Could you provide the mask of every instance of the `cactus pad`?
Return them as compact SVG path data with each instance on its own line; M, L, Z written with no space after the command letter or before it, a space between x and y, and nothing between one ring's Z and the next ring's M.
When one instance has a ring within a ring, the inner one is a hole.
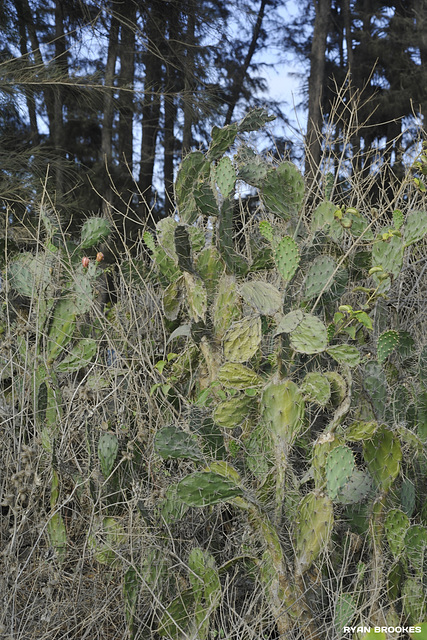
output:
M263 419L274 437L278 438L282 442L292 444L303 426L304 412L304 401L302 393L294 382L288 380L279 384L270 384L264 390L262 397L261 404Z
M372 267L381 266L384 272L390 273L396 278L402 268L403 256L403 244L401 239L397 236L392 236L386 240L385 240L380 236L374 243L372 249Z
M247 417L251 409L253 403L253 399L245 395L239 395L218 404L214 412L213 416L215 423L224 428L234 428L240 425Z
M331 395L331 387L328 379L324 374L314 372L307 373L301 386L301 390L306 397L306 399L312 402L315 402L321 406L325 406L329 400Z
M405 247L409 246L414 243L419 241L424 237L427 232L427 211L411 211L406 218L403 230Z
M335 241L339 241L343 235L343 229L340 223L335 217L335 212L337 208L332 202L324 201L317 207L313 214L311 224L311 230L313 234L317 231L321 229Z
M285 281L290 281L294 275L298 267L300 260L300 256L298 246L294 239L289 236L285 236L280 241L275 250L274 256L278 271Z
M236 277L224 274L219 281L217 296L214 303L213 310L213 320L216 336L222 337L233 321L240 317L239 304L239 297L237 291Z
M404 541L404 545L405 553L415 571L422 575L424 563L426 557L427 543L427 528L420 525L413 525L407 529Z
M234 157L238 170L238 175L239 179L243 180L247 183L260 189L270 167L270 165L257 155L253 150L246 146L242 145Z
M420 580L409 576L404 583L402 589L403 610L408 617L411 624L415 625L426 619L426 609L425 592L423 584ZM413 638L417 637L414 633Z
M234 322L230 328L225 334L223 343L225 359L232 362L242 363L250 359L256 353L261 341L261 320L259 316L246 317L239 321Z
M283 295L272 285L263 281L253 281L245 283L241 288L240 292L245 302L254 308L263 315L270 316L274 315L280 308L283 302Z
M221 157L234 143L238 130L237 124L233 123L234 124L227 125L221 128L214 126L211 131L211 142L209 146L208 153L209 158L215 160Z
M310 568L310 567L321 551L328 545L331 534L333 523L333 509L331 500L327 497L317 493L310 493L303 498L299 506L298 511L299 517L294 531L296 555L295 564L296 574L300 575Z
M176 485L177 493L178 498L187 505L194 507L203 507L227 501L243 494L242 489L229 480L214 472L196 472L187 476Z
M398 475L400 468L400 464L402 457L402 453L399 440L390 429L384 426L380 426L377 430L371 440L364 442L363 449L364 458L371 474L378 485L384 490L389 489Z
M107 238L111 231L108 221L104 218L93 217L87 220L83 225L81 232L81 242L80 247L84 249L92 247Z
M231 161L229 157L225 156L224 155L218 163L215 168L215 179L219 189L223 197L228 197L233 190L236 180L236 173Z
M163 428L157 432L154 441L154 447L156 452L164 459L173 458L177 458L188 459L198 461L202 460L202 455L197 443L196 439L193 435L185 432L172 424Z
M318 296L322 292L326 292L331 286L333 282L333 275L336 271L337 267L335 260L331 256L325 255L320 255L311 264L306 276L305 283L305 299L308 300Z
M379 336L377 346L377 357L380 364L384 362L393 351L398 347L399 341L399 332L392 330L383 333Z
M415 487L413 483L409 478L405 478L402 482L400 495L402 508L407 515L411 517L415 509L416 499L416 494Z
M333 449L329 454L326 461L325 470L328 496L334 501L340 492L347 483L351 477L355 464L353 452L344 444Z
M194 197L194 192L200 175L206 168L206 162L203 152L197 151L186 156L181 163L175 183L175 196L181 221L188 224L192 224L196 220L198 213Z
M98 455L102 472L105 478L109 476L113 468L117 455L119 446L117 437L113 434L106 432L101 434L98 444Z
M345 431L345 437L348 441L353 442L363 441L372 438L375 432L378 427L378 423L374 421L357 421L348 426Z
M255 371L238 363L225 363L220 369L218 373L218 379L224 387L231 389L243 390L249 388L258 386L261 380L255 372Z
M197 322L200 320L204 322L207 308L207 292L201 279L188 272L184 272L184 280L186 289L189 312L193 321Z
M181 278L173 282L164 290L162 302L163 304L163 309L165 316L168 320L173 321L178 317L181 306L182 300L182 291L181 286L182 282Z
M281 319L274 335L276 336L282 333L290 333L290 343L292 348L299 353L312 354L319 353L325 350L327 343L327 331L326 327L318 317L305 313L300 310L296 310L288 314Z
M257 131L261 128L265 126L265 124L272 121L276 119L276 115L269 115L267 110L262 107L258 107L251 110L239 121L238 126L238 132L246 132Z
M304 182L301 174L293 163L286 161L279 164L277 168L273 168L268 171L263 183L261 190L261 197L267 209L285 220L287 220L298 212L302 205L304 197Z
M354 346L341 344L343 345L334 345L327 348L326 350L329 355L340 364L345 364L351 367L357 366L360 362L361 357L359 350Z
M384 526L385 533L389 547L395 558L399 558L404 550L405 545L404 541L406 533L409 527L409 517L399 509L391 509L385 517Z
M342 504L354 504L362 501L369 497L373 490L373 483L372 478L368 473L358 469L354 469L351 476L348 481L340 490L337 496L336 501Z

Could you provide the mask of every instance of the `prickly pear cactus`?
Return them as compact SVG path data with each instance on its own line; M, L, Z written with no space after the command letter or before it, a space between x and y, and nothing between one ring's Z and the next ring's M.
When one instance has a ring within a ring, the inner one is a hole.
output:
M98 443L98 455L102 472L105 478L109 477L114 465L117 455L119 446L117 437L113 434L105 432L101 434Z
M296 550L296 575L299 576L309 569L322 550L326 548L329 542L332 531L333 523L333 508L331 500L327 497L316 493L311 493L304 497L299 506L298 510L299 514L294 533Z
M289 236L286 236L281 239L275 250L274 255L277 268L280 274L285 281L290 281L294 275L298 267L300 260L300 255L298 246L294 239Z

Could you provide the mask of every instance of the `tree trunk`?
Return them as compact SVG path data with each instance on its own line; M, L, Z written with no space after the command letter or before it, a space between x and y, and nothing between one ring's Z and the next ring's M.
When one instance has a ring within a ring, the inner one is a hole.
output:
M187 27L185 41L186 50L184 66L184 90L182 99L183 105L183 114L184 118L182 144L182 157L191 149L192 139L192 127L194 115L193 98L193 90L195 71L195 2L192 0L187 3Z
M315 8L316 12L310 60L311 60L311 66L309 80L309 94L305 165L305 174L309 185L314 181L320 165L321 157L322 115L321 101L324 84L324 79L326 44L329 24L329 20L331 5L331 0L315 0Z
M111 217L112 191L110 181L110 167L113 154L112 149L114 110L114 86L115 70L117 59L118 49L119 22L116 14L112 12L109 37L108 49L104 80L104 89L103 122L101 138L101 156L102 162L105 166L105 172L102 173L103 179L103 184L101 194L103 198L103 202L102 206L103 214L107 217Z
M133 90L135 67L135 45L136 23L136 4L133 2L129 2L124 5L127 11L123 16L123 21L121 27L120 52L120 73L119 77L120 95L119 138L118 142L119 160L124 162L130 173L132 172L133 162L132 156L133 152L133 117L134 113L133 102Z
M56 158L55 173L55 186L57 195L61 195L64 191L63 176L64 168L63 163L65 159L64 130L63 114L64 98L64 88L61 82L55 83L54 94L54 145ZM63 79L68 73L67 49L63 23L64 19L62 0L56 0L55 5L55 68L58 73L58 78Z
M36 105L33 92L29 88L25 87L24 90L30 124L30 129L31 135L30 142L32 147L37 146L40 142L37 122ZM29 61L27 42L27 33L25 19L22 3L17 1L16 6L18 20L19 38L20 53L25 60Z
M242 91L245 78L256 49L265 12L265 8L267 4L268 0L261 0L256 22L254 26L252 37L245 59L243 63L235 77L231 90L231 94L225 121L225 125L230 124L235 107L240 97Z
M142 111L141 160L138 186L143 197L142 208L140 216L143 220L147 220L150 214L153 202L153 190L152 186L157 139L158 130L159 128L162 78L163 74L161 54L163 47L166 27L164 13L161 6L154 2L146 18L147 50L144 57L145 69L145 84Z

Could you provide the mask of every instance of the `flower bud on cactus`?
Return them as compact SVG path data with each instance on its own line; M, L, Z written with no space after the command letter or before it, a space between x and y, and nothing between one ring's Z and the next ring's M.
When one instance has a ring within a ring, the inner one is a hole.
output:
M89 264L90 261L88 257L86 257L86 256L82 258L82 264L83 268L88 268Z
M98 252L96 257L96 261L99 262L101 262L104 258L104 254L102 252Z

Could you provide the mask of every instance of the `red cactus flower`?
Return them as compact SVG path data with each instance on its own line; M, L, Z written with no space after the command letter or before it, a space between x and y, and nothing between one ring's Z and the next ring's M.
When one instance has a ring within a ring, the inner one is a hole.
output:
M82 258L82 262L83 268L88 268L89 264L90 261L88 257L86 257L86 256Z

